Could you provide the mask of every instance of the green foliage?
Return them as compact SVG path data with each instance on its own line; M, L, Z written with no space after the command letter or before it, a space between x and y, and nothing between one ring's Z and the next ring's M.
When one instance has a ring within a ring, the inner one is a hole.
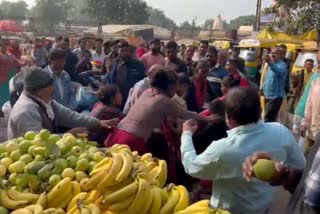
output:
M254 25L256 20L256 16L254 15L249 15L247 16L241 16L237 18L230 21L230 24L227 25L227 29L234 30L238 30L240 26L247 26Z
M147 24L163 27L169 29L173 29L176 27L176 23L165 15L163 11L149 7L148 9L149 17L147 21Z
M194 26L187 21L186 21L182 23L181 22L180 28L185 28L186 29L191 28Z
M56 1L48 0L37 0L36 4L31 10L30 15L36 20L37 24L40 28L42 30L51 32L56 24L58 24L66 19L68 8L69 10L69 2L64 0L54 0Z
M2 1L0 4L0 18L6 19L23 20L24 20L28 12L28 6L26 2L21 0L21 1L16 2Z
M105 24L143 24L147 21L149 16L147 4L141 0L116 0L118 1L110 0L88 0L88 7L84 10L100 23Z
M278 0L276 5L271 8L267 8L266 12L275 14L279 16L279 21L273 24L274 26L279 27L285 30L290 33L301 33L312 30L312 29L320 27L320 0L294 0L296 1L288 0ZM283 17L282 14L279 14L279 8L287 14Z
M205 21L203 27L204 30L212 29L214 21L214 19L209 19Z

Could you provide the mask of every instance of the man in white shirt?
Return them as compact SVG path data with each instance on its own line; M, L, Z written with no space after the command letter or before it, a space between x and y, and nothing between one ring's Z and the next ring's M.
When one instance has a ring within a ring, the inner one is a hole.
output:
M106 57L106 56L103 49L103 40L101 38L97 38L95 44L96 49L92 52L92 61L95 62L95 66L99 69L100 69Z

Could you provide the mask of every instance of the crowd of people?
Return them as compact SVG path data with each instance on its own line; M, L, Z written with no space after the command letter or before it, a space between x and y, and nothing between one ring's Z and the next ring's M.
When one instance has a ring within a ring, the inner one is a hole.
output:
M136 48L123 39L103 42L99 37L93 44L89 38L81 38L76 47L71 47L69 38L57 37L55 43L48 43L42 39L36 38L25 55L19 49L19 45L2 39L0 43L0 106L10 100L11 111L8 121L8 139L21 137L27 131L39 131L44 128L54 133L69 132L75 134L86 132L91 140L97 141L101 147L107 147L117 144L125 144L141 155L150 152L156 157L167 160L169 170L168 181L185 185L191 191L198 185L200 193L211 194L211 206L227 209L236 214L267 214L275 194L275 185L282 185L292 193L297 189L301 190L295 204L288 213L292 214L294 209L304 213L319 213L320 200L318 156L313 160L319 139L320 123L320 81L318 72L312 73L315 62L311 59L306 60L303 75L291 81L298 83L293 92L300 102L296 105L293 131L276 121L281 107L286 100L290 74L290 65L285 58L285 49L282 45L272 48L270 53L263 56L260 83L260 87L246 75L244 60L240 58L238 49L233 49L229 52L211 47L207 41L201 41L198 47L179 45L173 41L165 43L156 38L146 45ZM252 165L260 158L273 159L279 175L269 184L253 178ZM81 89L91 91L91 99L83 102L76 97ZM303 150L297 142L303 136L305 141ZM198 200L201 194L194 194ZM264 101L265 105L261 105L261 97ZM307 165L304 157L308 157ZM298 188L299 182L304 184Z

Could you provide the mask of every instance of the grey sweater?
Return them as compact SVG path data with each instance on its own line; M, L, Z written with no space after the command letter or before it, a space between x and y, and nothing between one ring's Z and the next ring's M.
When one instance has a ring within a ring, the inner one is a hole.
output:
M19 137L24 135L28 131L32 131L39 132L42 128L42 118L40 113L38 104L28 97L23 92L14 106L10 114L8 125L8 138L11 139ZM99 127L99 120L93 117L82 115L69 109L64 107L60 104L53 100L51 104L55 106L54 111L55 120L57 125L70 128L80 127L95 128Z

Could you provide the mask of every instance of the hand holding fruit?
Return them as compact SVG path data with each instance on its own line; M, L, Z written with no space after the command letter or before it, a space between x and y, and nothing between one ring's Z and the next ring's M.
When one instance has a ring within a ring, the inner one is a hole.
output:
M120 120L117 118L109 120L100 120L100 125L102 128L106 128L110 129L117 126L119 124Z
M87 128L81 127L77 128L74 128L68 131L68 133L72 134L73 136L77 136L79 134L88 134L88 132Z
M268 182L273 185L278 185L282 184L283 175L284 175L286 168L283 164L279 162L273 161L271 155L268 153L262 152L259 152L255 153L251 156L247 158L243 164L243 174L245 178L249 183L254 176L258 179L263 181Z

